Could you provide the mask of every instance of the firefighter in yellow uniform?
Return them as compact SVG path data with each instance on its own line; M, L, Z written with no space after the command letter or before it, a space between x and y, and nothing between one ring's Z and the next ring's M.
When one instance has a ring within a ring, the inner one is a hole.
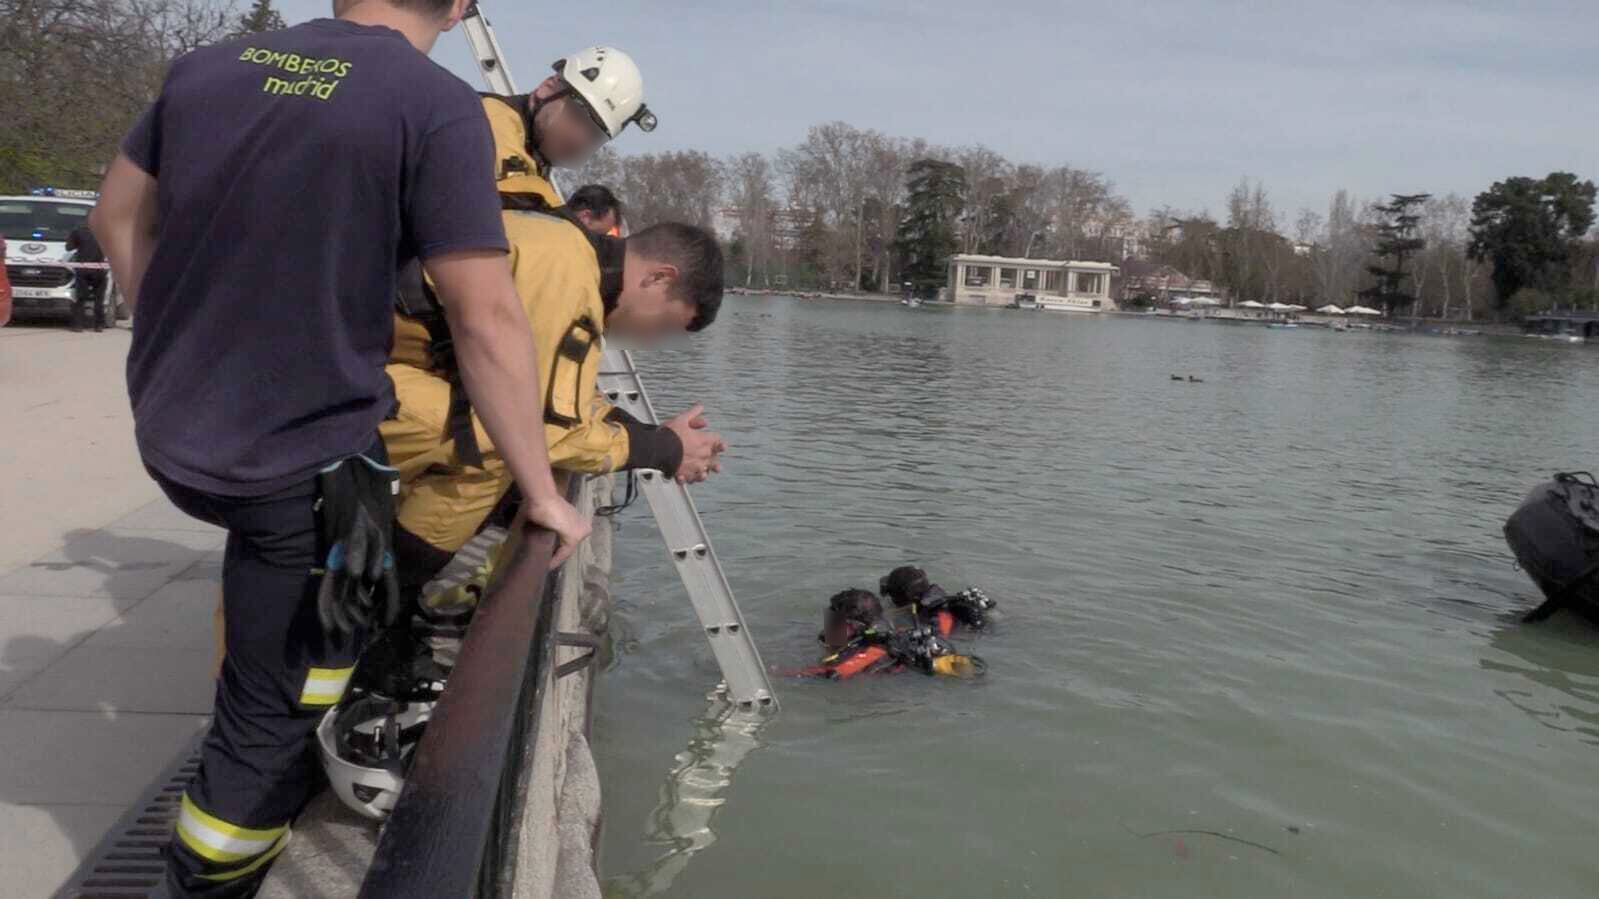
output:
M553 467L587 474L630 468L649 468L696 481L715 467L722 441L705 429L697 409L657 427L643 424L606 402L595 387L604 336L614 319L618 331L645 338L675 331L698 331L713 321L721 299L721 255L713 237L702 229L680 224L657 224L626 239L592 236L561 214L509 211L504 216L513 275L537 342L547 442ZM397 412L381 429L391 464L401 471L396 536L402 587L413 596L485 522L511 486L511 479L477 417L467 410L468 427L451 426L459 390L436 335L416 315L398 315L389 371L396 392Z
M545 431L553 467L587 474L648 467L685 480L700 480L716 469L723 442L707 429L698 407L659 426L643 425L604 400L595 388L603 334L613 331L644 340L710 325L720 304L722 259L714 238L705 230L681 224L659 224L625 239L591 235L561 209L547 177L548 164L594 148L630 122L654 124L642 101L636 69L621 52L600 47L557 62L555 74L530 95L506 98L486 95L483 102L496 140L496 165L514 280L534 332L546 402ZM404 273L389 370L398 402L396 414L381 427L390 462L401 474L396 543L402 590L413 597L505 500L512 481L482 426L465 402L443 317L418 269Z
M510 96L484 94L483 104L496 144L496 173L502 193L536 195L552 208L561 205L561 200L547 178L552 167L579 164L632 123L645 133L655 130L656 118L643 102L643 77L630 56L612 47L595 47L574 53L552 64L553 73L529 94Z

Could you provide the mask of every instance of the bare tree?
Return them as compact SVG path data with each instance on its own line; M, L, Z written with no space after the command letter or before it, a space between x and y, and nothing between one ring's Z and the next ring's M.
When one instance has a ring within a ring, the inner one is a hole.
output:
M892 273L892 250L902 214L906 188L906 170L910 161L921 157L919 151L925 149L925 142L890 138L875 132L868 132L865 139L867 189L869 200L868 206L873 212L868 222L869 233L866 242L872 255L873 279L881 292L892 292L894 288Z
M734 157L725 164L730 201L737 220L737 236L745 251L745 285L753 286L759 270L762 285L768 283L768 261L773 248L775 216L777 210L772 166L762 154L750 152Z
M962 253L975 253L994 248L985 245L992 241L997 202L1011 189L1008 180L1012 170L1012 165L992 149L979 145L954 150L953 161L964 170L966 185L966 199L960 220L959 239Z
M1471 214L1470 201L1453 193L1441 198L1432 198L1423 207L1422 236L1429 242L1424 257L1418 266L1417 281L1418 292L1429 308L1436 308L1441 318L1449 318L1457 296L1462 300L1469 317L1471 285L1477 264L1469 259L1467 252ZM1436 304L1423 285L1435 285L1438 296Z
M786 158L794 172L794 177L804 183L804 192L819 201L816 207L829 238L823 256L829 276L837 281L840 274L849 273L848 284L859 287L864 266L866 204L869 186L869 145L875 133L862 131L842 122L832 122L810 128L804 141Z
M1275 261L1280 238L1276 233L1275 213L1263 184L1244 178L1232 189L1227 201L1228 222L1223 242L1225 282L1232 292L1234 299L1269 296L1275 288L1273 281L1280 266Z
M5 128L0 130L0 191L13 191L44 183L92 188L131 123L157 95L168 64L180 54L225 37L232 25L232 6L220 0L0 0L0 110L5 110Z
M1357 217L1355 204L1346 190L1339 189L1331 199L1325 224L1313 256L1313 271L1320 296L1324 301L1349 306L1365 251Z
M714 225L721 192L721 174L715 160L701 151L679 151L628 157L623 164L620 194L628 209L628 218L633 227L643 227L663 221L680 221L707 227Z
M619 192L624 179L625 157L620 156L613 148L607 146L602 148L582 164L574 167L554 170L554 179L564 196L569 195L579 187L588 184L600 184ZM629 197L620 196L625 209L629 202Z

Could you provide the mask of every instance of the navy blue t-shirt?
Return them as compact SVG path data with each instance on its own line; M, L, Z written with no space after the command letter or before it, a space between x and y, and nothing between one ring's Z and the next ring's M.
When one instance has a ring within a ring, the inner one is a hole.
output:
M265 495L306 479L325 464L367 449L393 404L392 389L383 369L392 341L392 313L398 267L412 259L468 249L505 249L490 129L475 91L418 51L396 30L320 20L191 52L173 64L160 96L123 141L123 153L157 180L160 225L157 246L140 289L127 372L138 441L145 463L170 480L201 491L233 496Z

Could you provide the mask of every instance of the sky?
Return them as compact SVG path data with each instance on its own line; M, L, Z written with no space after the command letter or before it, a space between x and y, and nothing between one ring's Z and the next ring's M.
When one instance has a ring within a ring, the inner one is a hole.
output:
M1341 187L1364 199L1396 192L1474 195L1504 177L1562 170L1599 179L1599 3L1594 0L1354 0L1225 2L988 0L984 2L637 0L548 3L483 0L523 90L547 73L549 61L578 48L603 42L629 51L644 70L648 102L662 122L653 134L626 133L615 148L624 153L698 148L720 157L750 150L769 152L801 141L809 126L832 120L947 145L985 144L1014 161L1085 168L1108 176L1141 215L1160 205L1221 214L1227 193L1242 177L1261 180L1287 225L1302 206L1325 212L1330 195ZM477 86L476 68L458 31L441 38L434 57ZM290 23L325 15L327 0L278 0Z

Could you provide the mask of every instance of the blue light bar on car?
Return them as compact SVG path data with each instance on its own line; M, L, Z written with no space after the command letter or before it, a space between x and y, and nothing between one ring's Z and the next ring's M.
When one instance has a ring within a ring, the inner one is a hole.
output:
M50 187L35 187L30 190L30 196L51 197L70 199L98 200L99 195L97 191L76 189L69 189Z

